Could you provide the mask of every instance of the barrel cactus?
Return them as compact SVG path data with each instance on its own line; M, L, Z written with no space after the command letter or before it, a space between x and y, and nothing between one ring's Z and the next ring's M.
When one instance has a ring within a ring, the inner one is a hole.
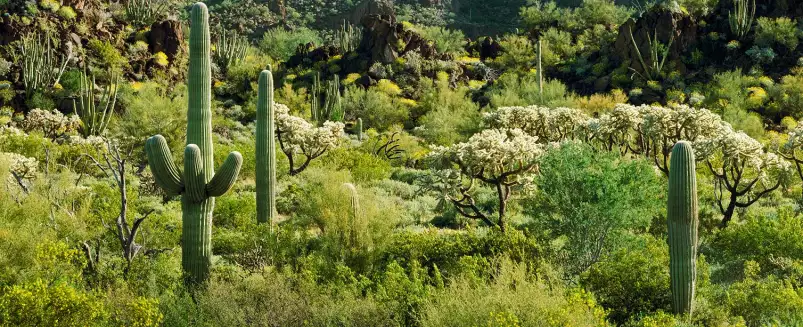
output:
M671 155L669 178L669 190L667 211L668 229L668 239L670 254L670 279L673 311L677 314L692 315L696 275L696 260L698 232L698 207L695 162L695 157L690 142L681 141L674 145Z
M188 106L187 131L183 174L176 166L165 138L158 134L146 140L146 149L149 163L157 184L169 194L180 194L182 206L182 265L185 275L185 279L188 284L200 284L206 281L210 272L212 252L211 247L212 217L215 202L213 198L222 195L232 187L236 180L242 164L242 156L237 152L231 152L216 174L214 168L211 120L211 86L209 16L207 6L203 3L199 2L193 5L191 12L190 50L188 86Z
M274 135L275 125L274 118L275 120L273 93L274 88L272 74L269 70L261 71L259 78L257 109L256 134L256 174L257 220L260 223L274 222L275 214L276 172L275 141Z

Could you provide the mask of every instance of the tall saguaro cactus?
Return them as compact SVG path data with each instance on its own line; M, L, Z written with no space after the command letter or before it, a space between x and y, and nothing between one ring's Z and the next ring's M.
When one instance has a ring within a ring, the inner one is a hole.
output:
M232 187L236 180L242 164L242 156L236 151L231 153L215 175L214 168L211 117L211 86L209 16L207 6L203 3L199 2L192 6L191 16L189 77L188 81L189 99L186 146L184 154L184 167L183 174L179 171L174 162L165 138L158 134L146 140L146 149L149 162L157 184L171 194L182 194L182 264L187 284L200 284L206 281L210 272L212 254L211 245L212 215L215 202L213 198L222 195Z
M274 89L272 73L268 70L263 70L259 77L256 130L256 173L257 219L258 223L272 223L275 218L276 169L275 146L275 142L274 133L275 129L273 103L274 105L273 94Z
M669 178L669 189L667 213L670 257L670 279L673 311L677 314L691 315L693 308L693 300L695 291L696 273L696 261L698 233L698 207L695 162L695 157L690 142L681 141L674 145L671 155Z

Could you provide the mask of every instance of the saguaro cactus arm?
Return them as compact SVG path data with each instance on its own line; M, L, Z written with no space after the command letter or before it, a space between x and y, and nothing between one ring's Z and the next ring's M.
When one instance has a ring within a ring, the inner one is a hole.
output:
M181 194L184 189L184 184L182 180L182 175L175 164L168 145L164 137L160 135L156 135L146 140L146 151L151 169L154 175L156 183L169 194L174 195Z
M206 184L204 178L204 167L201 150L198 146L194 144L186 145L184 156L185 193L184 196L189 197L190 201L194 203L198 203L202 201L206 198Z
M221 196L231 189L236 181L242 165L243 159L241 154L237 151L230 153L224 163L216 173L212 179L206 186L206 195L212 197Z

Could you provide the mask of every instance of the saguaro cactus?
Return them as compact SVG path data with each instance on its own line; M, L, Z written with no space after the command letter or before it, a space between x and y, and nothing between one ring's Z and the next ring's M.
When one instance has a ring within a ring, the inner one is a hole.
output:
M275 143L274 133L275 129L274 120L273 79L270 70L261 71L259 78L256 129L256 174L257 220L260 223L272 223L275 217L276 170Z
M677 314L692 315L696 276L696 261L698 230L698 207L695 162L695 158L691 144L685 141L681 141L674 145L671 155L669 178L669 189L667 213L670 257L670 279L673 311Z
M356 129L358 140L361 141L363 140L363 121L361 118L357 118Z
M181 194L183 218L182 237L182 264L187 284L200 284L207 280L211 265L211 244L212 214L215 202L214 197L222 195L232 187L238 176L242 162L242 156L237 152L231 152L216 175L214 169L211 117L211 86L209 16L205 3L197 2L191 9L190 56L188 85L189 99L186 146L184 156L184 172L180 173L174 162L165 138L158 134L146 140L146 149L149 162L157 184L171 194Z

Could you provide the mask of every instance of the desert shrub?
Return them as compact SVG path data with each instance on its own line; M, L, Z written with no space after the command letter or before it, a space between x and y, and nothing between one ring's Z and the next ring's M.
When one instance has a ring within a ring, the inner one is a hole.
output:
M741 316L749 326L764 326L774 323L781 326L800 321L800 314L803 310L803 295L798 287L792 281L782 279L772 276L765 278L761 278L757 275L761 268L755 261L746 261L744 267L744 279L731 285L717 295L717 300L728 308L732 316Z
M553 107L573 107L575 102L573 94L569 92L566 86L558 80L544 78L543 95L542 97L538 84L538 78L535 73L531 73L521 76L509 73L504 73L491 89L490 94L491 107L522 106L526 106L537 104Z
M247 226L256 221L256 200L254 192L244 192L230 192L222 196L217 198L214 210L215 224L216 227L234 228Z
M667 247L665 242L646 235L629 242L629 246L621 248L606 256L599 262L591 266L589 270L582 275L581 282L584 287L595 295L600 303L608 312L609 319L619 324L646 314L660 310L670 311L671 302L669 284L669 256Z
M470 278L454 278L445 289L434 292L432 300L425 306L422 315L421 326L560 326L598 326L605 321L604 312L595 302L590 294L576 290L565 290L559 287L549 285L529 275L525 265L502 261L491 281L478 283Z
M612 111L617 104L627 103L628 97L620 89L616 89L608 94L594 94L588 97L577 99L577 104L579 108L584 110L587 114L600 113L604 113Z
M758 46L776 49L777 51L782 49L776 46L782 46L788 51L792 51L797 48L799 43L798 34L798 30L796 22L787 17L774 18L766 17L759 17L756 21L756 29L755 42Z
M226 30L234 30L240 35L245 35L251 37L256 37L265 31L265 26L271 26L278 19L270 10L268 5L259 1L249 0L222 0L213 5L209 8L211 20Z
M184 148L185 138L187 103L186 92L184 86L178 86L173 92L161 85L151 82L144 82L121 87L119 101L125 109L119 119L113 119L109 129L112 135L125 136L144 142L149 137L158 134L163 135L175 153Z
M262 274L254 274L232 279L222 278L213 280L207 292L198 298L198 309L201 313L200 326L298 326L307 324L316 325L389 326L391 316L390 312L370 297L363 297L346 287L329 289L316 285L314 281L297 278L274 272L266 272Z
M281 28L277 28L269 31L264 34L262 39L259 44L259 49L274 59L280 61L287 61L296 52L296 48L300 45L305 45L308 43L312 43L316 45L322 45L322 39L316 31L305 28L300 28L290 31Z
M779 209L778 217L755 216L746 218L744 223L732 226L719 232L704 249L711 261L724 266L722 274L732 279L740 276L745 262L752 261L764 270L761 275L773 274L780 277L796 277L803 276L803 231L803 221L787 208Z
M458 231L440 230L431 228L423 231L406 231L392 234L387 245L379 256L378 262L385 264L396 262L406 269L416 265L429 269L439 269L445 278L456 277L465 273L472 273L477 271L467 271L462 258L483 258L488 261L496 257L506 257L515 262L532 262L540 253L540 249L533 239L529 238L521 231L512 230L505 234L478 230Z
M128 60L122 55L120 53L116 47L108 41L95 40L89 40L88 47L94 55L93 57L101 68L112 71L119 72L128 65Z
M387 130L391 125L402 123L409 117L409 110L408 106L400 102L399 98L393 97L386 92L383 92L377 88L364 89L357 86L350 86L346 90L343 100L343 109L348 116L362 119L365 128L373 128L380 131Z
M435 26L425 26L415 29L426 39L433 42L439 54L440 53L446 53L454 55L459 55L465 52L464 47L466 36L459 30L452 30L447 28Z
M433 82L422 81L422 96L416 109L418 115L422 115L419 120L420 127L416 128L416 133L429 143L444 145L448 145L465 140L471 135L478 131L481 117L480 107L468 97L469 89L463 85L453 90L443 75Z
M338 245L355 250L370 250L381 246L395 226L399 208L397 200L371 188L357 186L359 205L357 217L353 217L353 212L351 204L352 197L348 190L343 184L351 182L351 175L344 171L332 171L310 168L301 176L302 180L298 186L298 192L291 200L295 209L293 213L299 225L318 228L324 236L333 241Z
M309 116L310 104L308 98L308 93L306 88L295 89L291 83L285 83L282 88L277 88L275 95L276 97L276 102L284 104L289 108L291 114L299 116Z
M547 152L540 162L540 174L536 180L537 194L527 202L525 211L534 218L535 230L541 230L547 240L554 240L551 245L556 253L556 260L564 265L569 273L581 273L606 254L617 249L628 233L644 229L650 224L652 217L658 214L663 206L660 197L662 187L652 166L646 161L620 159L618 154L596 151L589 146L578 143L568 143L555 150Z
M495 65L504 70L513 70L519 72L526 72L530 69L537 58L535 48L531 41L527 38L523 36L509 35L503 38L500 42L500 44L504 50L503 54L494 60L494 65Z
M355 148L340 147L329 152L326 157L322 158L321 164L336 170L346 170L350 172L356 182L361 183L365 183L382 180L390 177L390 163L376 155L359 150Z
M80 288L62 282L50 283L40 280L6 287L0 296L0 319L2 326L33 326L37 325L60 326L83 326L103 323L103 319L108 313L99 299L93 295L84 291Z

